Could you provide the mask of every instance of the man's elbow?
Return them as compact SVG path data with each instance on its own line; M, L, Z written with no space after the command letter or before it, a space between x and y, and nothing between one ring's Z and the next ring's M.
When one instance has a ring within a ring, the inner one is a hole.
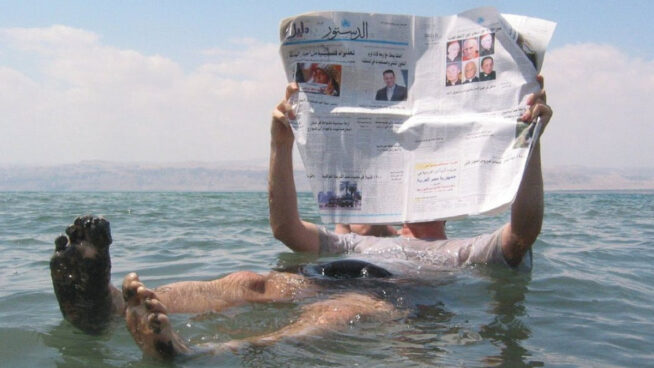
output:
M286 223L284 224L279 224L271 227L274 238L281 242L290 249L296 252L313 252L314 250L306 244L301 233L302 228L301 228L296 225ZM300 223L299 226L303 226Z
M539 214L535 216L526 216L518 218L512 218L510 230L511 239L520 244L520 246L529 248L534 244L542 229L543 219L542 212L539 212Z
M508 234L504 234L502 244L502 248L505 259L510 265L515 267L520 264L523 258L532 247L536 241L540 232L540 226L534 228L530 231L522 232L513 232L510 226L506 229Z
M290 227L288 224L282 223L271 223L271 228L274 238L280 241L286 245L289 240L290 242L290 236L291 232Z
M515 234L515 241L519 247L524 249L529 250L536 241L541 231L541 227L537 226L530 230L520 234Z

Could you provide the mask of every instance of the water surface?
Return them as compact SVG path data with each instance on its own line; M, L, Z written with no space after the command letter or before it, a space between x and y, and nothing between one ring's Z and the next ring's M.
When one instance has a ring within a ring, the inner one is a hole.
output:
M546 216L542 234L534 247L534 268L530 275L492 267L478 267L432 273L427 280L401 283L382 287L390 301L407 311L407 316L391 322L358 321L345 330L320 337L286 341L271 347L246 349L240 353L175 362L181 367L217 366L390 366L394 367L435 366L552 366L557 367L600 366L604 367L653 366L654 316L654 192L558 192L546 194ZM53 240L76 216L89 213L105 215L111 222L114 241L111 250L113 263L112 278L115 285L130 271L138 271L143 281L150 287L181 280L213 279L237 270L264 272L276 267L317 261L314 257L291 253L270 235L266 193L0 193L0 365L10 367L147 367L160 365L143 357L121 322L110 333L96 338L84 335L62 320L50 282L48 263L54 247ZM299 316L302 303L274 303L249 305L203 316L173 315L174 327L192 343L221 342L274 331ZM506 214L447 223L450 237L470 236L496 229L508 219ZM309 194L300 194L299 207L305 219L316 222L320 220Z

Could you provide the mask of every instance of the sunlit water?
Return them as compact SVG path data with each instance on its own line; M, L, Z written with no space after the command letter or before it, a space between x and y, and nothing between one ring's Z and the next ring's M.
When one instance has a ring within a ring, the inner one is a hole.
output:
M542 234L534 247L534 269L529 275L498 268L480 267L431 273L425 281L403 280L374 289L408 314L391 322L355 321L348 328L319 337L288 340L273 346L245 349L239 352L176 362L178 366L248 366L252 367L319 366L411 367L416 366L572 366L633 367L654 366L654 193L579 192L546 194L546 216ZM129 271L138 271L145 284L152 287L179 280L212 279L240 269L264 272L277 267L319 261L309 256L292 254L270 235L266 193L0 193L0 367L90 367L113 366L144 367L160 365L143 357L122 323L117 321L112 331L98 338L84 335L62 320L50 282L48 264L54 246L52 241L78 214L102 214L111 221L114 242L111 249L113 263L112 280L117 285ZM248 305L213 314L171 316L175 329L192 343L221 342L275 331L297 317L303 304L313 301ZM449 237L461 237L491 231L506 221L507 214L448 223ZM320 221L309 195L304 193L300 200L301 214L310 221Z

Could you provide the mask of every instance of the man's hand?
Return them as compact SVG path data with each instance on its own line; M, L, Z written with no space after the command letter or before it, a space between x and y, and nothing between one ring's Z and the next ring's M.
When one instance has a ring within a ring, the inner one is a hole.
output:
M287 85L285 97L275 108L272 113L271 136L273 143L288 144L292 144L294 139L293 133L289 123L289 119L295 119L295 113L290 102L291 97L299 91L298 84L293 82Z
M553 112L550 106L546 104L546 93L544 89L544 79L541 75L537 75L537 81L539 82L541 89L539 92L529 95L527 99L527 104L529 107L526 112L522 115L521 120L527 123L535 122L536 118L540 117L542 125L541 135L553 115Z

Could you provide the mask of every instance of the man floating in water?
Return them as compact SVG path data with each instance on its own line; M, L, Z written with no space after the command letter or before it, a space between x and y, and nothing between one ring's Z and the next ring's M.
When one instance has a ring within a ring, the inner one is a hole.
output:
M371 318L382 321L400 317L404 314L387 301L367 294L351 291L338 293L328 299L305 306L300 316L291 324L275 332L242 340L196 347L192 349L172 330L168 313L193 313L216 312L247 303L293 301L316 295L321 286L319 281L297 273L271 271L267 276L245 271L232 273L222 278L210 281L196 281L172 283L152 290L146 288L135 273L128 274L124 279L121 292L109 282L111 266L109 248L112 241L109 222L101 217L85 216L76 219L66 230L66 236L60 236L55 242L56 248L50 264L54 289L64 318L87 334L98 334L104 332L115 316L124 316L128 328L138 345L146 355L163 359L170 359L181 354L206 353L216 353L229 349L235 349L245 344L264 345L273 343L283 338L313 335L348 326L350 322L358 318ZM391 274L374 265L359 261L337 262L322 266L319 272L336 277L387 277Z
M295 272L271 272L265 275L244 271L236 272L216 280L180 282L162 286L153 290L147 289L134 273L128 274L123 281L122 292L111 284L109 247L112 241L109 222L101 218L87 216L78 218L55 243L56 247L50 265L54 288L64 318L83 331L94 335L105 331L113 316L124 316L129 330L144 354L163 359L200 352L213 353L236 348L245 344L267 345L285 338L319 334L347 326L355 318L368 318L381 321L400 318L404 313L386 299L354 289L333 293L323 300L306 305L297 320L275 332L222 344L191 347L173 331L168 315L172 313L192 313L215 312L246 303L300 300L317 294L325 285L320 279ZM524 264L530 268L530 250L540 231L543 215L543 186L538 141L529 160L511 212L511 221L493 233L466 239L447 239L443 221L404 224L395 238L332 233L299 218L292 162L293 133L288 124L288 114L292 113L289 99L297 90L297 84L287 86L286 98L273 110L269 187L270 222L274 236L295 251L322 254L360 253L371 257L382 252L385 258L406 259L421 264L456 266L483 263L496 263L514 267ZM320 266L323 273L334 278L385 279L393 275L381 267L361 261L345 260ZM541 91L528 99L529 108L521 118L529 123L539 116L544 128L552 117L552 110L545 102L545 92ZM339 232L352 230L345 224ZM538 77L542 87L542 77Z

